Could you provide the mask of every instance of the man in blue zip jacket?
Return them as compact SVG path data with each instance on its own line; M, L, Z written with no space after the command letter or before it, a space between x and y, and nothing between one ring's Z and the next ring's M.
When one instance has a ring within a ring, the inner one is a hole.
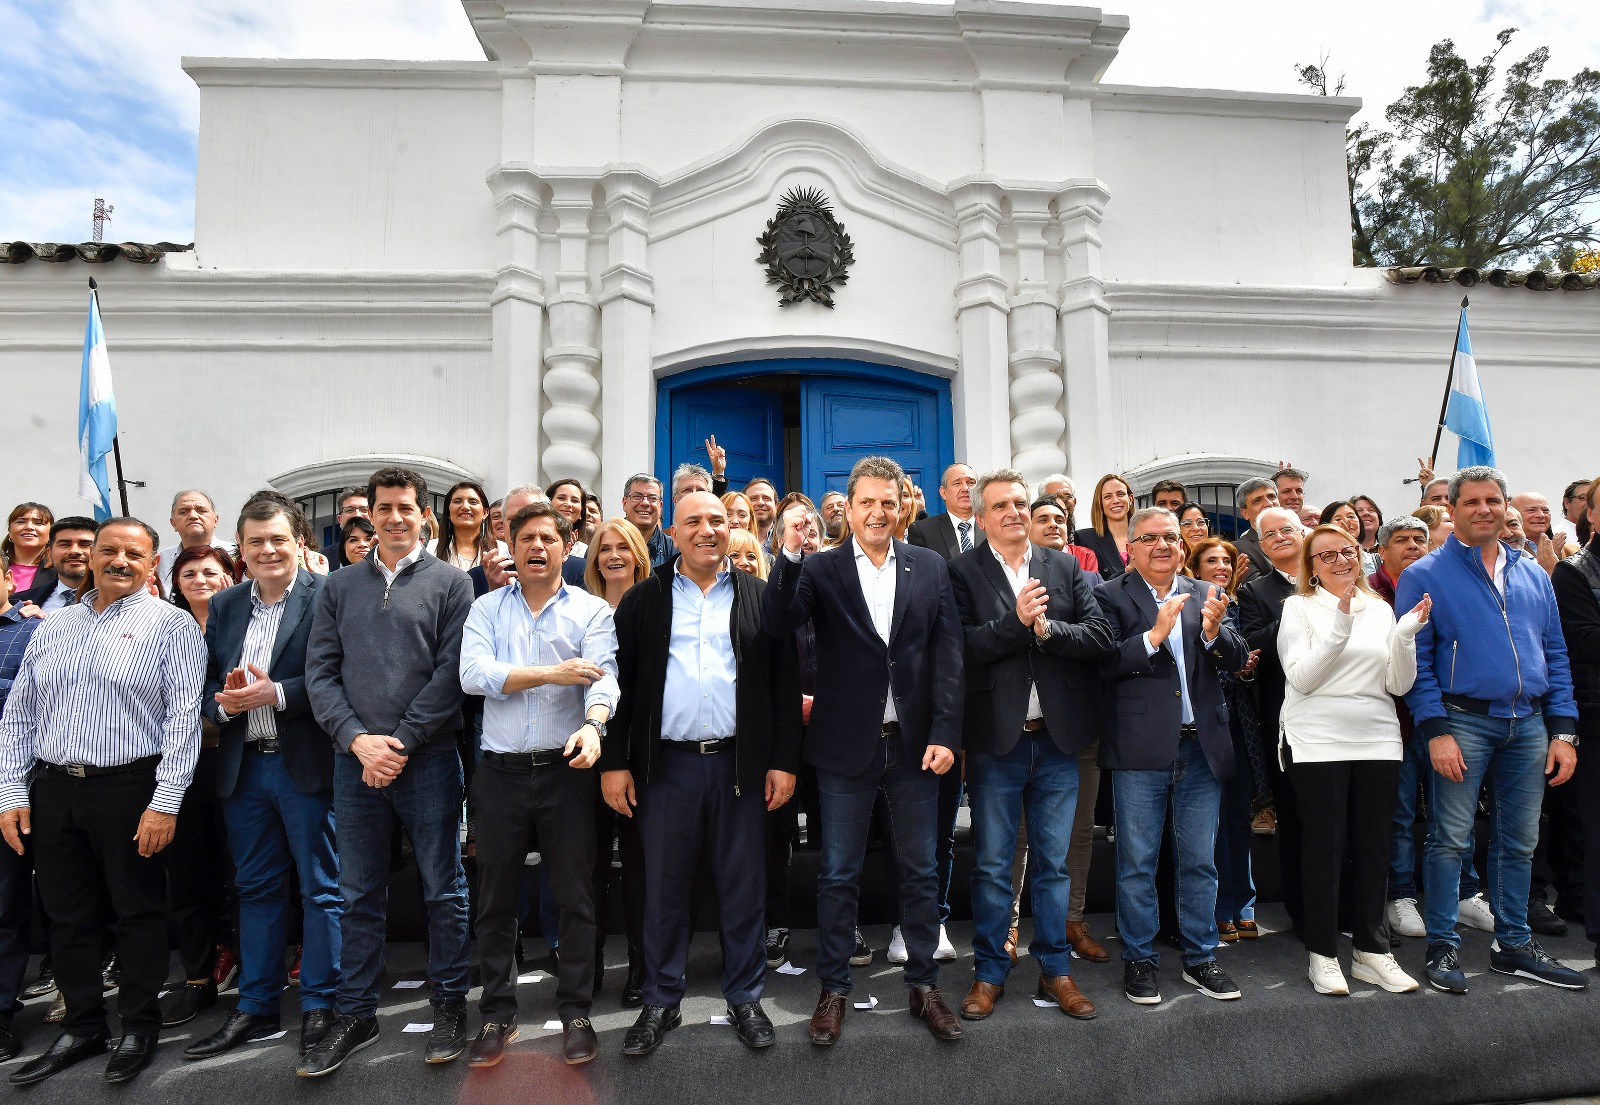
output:
M1461 854L1468 846L1481 787L1490 782L1496 806L1489 843L1488 878L1496 927L1489 968L1571 990L1585 988L1585 979L1548 956L1533 939L1527 921L1527 902L1545 778L1557 786L1571 778L1577 762L1576 708L1568 658L1554 594L1546 571L1498 539L1507 513L1507 483L1498 469L1480 466L1461 469L1448 483L1455 536L1401 574L1397 589L1397 609L1408 609L1425 595L1433 596L1433 615L1416 640L1418 676L1406 699L1419 733L1426 739L1433 768L1424 879L1428 982L1437 990L1464 995L1468 987L1459 960L1460 939L1455 930Z

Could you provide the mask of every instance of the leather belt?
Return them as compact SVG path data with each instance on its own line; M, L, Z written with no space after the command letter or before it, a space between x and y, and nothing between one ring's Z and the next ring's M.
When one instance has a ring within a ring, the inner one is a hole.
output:
M278 738L262 738L255 740L247 740L244 745L247 750L251 749L264 754L277 754L281 752L281 746Z
M1187 738L1197 738L1198 734L1197 726L1193 724L1180 725L1180 739Z
M39 761L39 766L44 769L78 778L84 778L133 773L154 768L159 764L161 757L153 754L122 765L102 766L75 763L57 764L46 761Z
M1480 716L1490 716L1492 703L1488 700L1479 699L1461 695L1446 693L1441 695L1442 705ZM1543 697L1531 698L1532 714L1538 714L1542 712Z
M900 724L896 721L887 721L882 723L880 735L885 738L898 735L900 732Z
M677 740L667 740L663 742L667 747L683 750L693 750L702 755L710 755L731 750L736 738L727 738L699 741Z
M536 769L566 763L566 758L561 749L536 751L525 753L505 753L485 750L481 755L484 762L504 770L521 773L530 773Z
M1024 732L1037 732L1045 730L1046 726L1046 721L1042 718L1026 720L1023 724L1022 728Z

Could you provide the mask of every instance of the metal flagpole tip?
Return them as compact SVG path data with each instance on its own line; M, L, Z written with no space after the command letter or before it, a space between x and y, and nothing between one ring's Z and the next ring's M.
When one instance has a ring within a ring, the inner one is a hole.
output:
M90 289L93 291L97 289L97 284L94 278L90 277L88 281Z
M1467 296L1463 296L1463 298L1461 302L1461 306L1463 309L1467 309L1469 305Z

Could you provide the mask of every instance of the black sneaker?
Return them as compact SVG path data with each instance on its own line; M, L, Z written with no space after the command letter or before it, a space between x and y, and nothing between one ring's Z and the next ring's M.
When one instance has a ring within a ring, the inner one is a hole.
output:
M464 1004L455 1004L436 1008L434 1016L434 1026L429 1036L424 1061L431 1064L442 1064L451 1062L461 1055L467 1046L466 1025L467 1014Z
M776 968L787 962L790 933L787 928L773 928L767 930L766 939L766 962L768 968Z
M1568 924L1550 909L1544 892L1536 891L1530 897L1527 910L1527 923L1532 932L1538 935L1555 937L1564 936L1567 932Z
M1137 1004L1146 1005L1160 1004L1161 998L1157 982L1157 964L1149 959L1124 962L1124 991L1129 1000Z
M1498 973L1527 978L1549 985L1572 990L1586 989L1587 982L1580 973L1565 966L1550 956L1534 941L1515 947L1503 947L1496 940L1491 946L1490 969Z
M854 931L855 945L854 950L848 961L850 966L866 966L872 963L874 955L873 950L868 946L859 930Z
M353 1052L377 1042L380 1028L375 1016L357 1017L348 1013L339 1016L326 1036L303 1057L296 1069L297 1076L306 1077L320 1077L334 1072Z
M1241 992L1217 961L1213 958L1191 966L1186 965L1182 972L1182 979L1199 989L1202 994L1218 1000L1236 1000L1242 997Z
M1466 994L1468 990L1466 977L1460 967L1459 950L1453 945L1440 943L1428 946L1426 957L1426 973L1429 984L1438 991L1457 994Z

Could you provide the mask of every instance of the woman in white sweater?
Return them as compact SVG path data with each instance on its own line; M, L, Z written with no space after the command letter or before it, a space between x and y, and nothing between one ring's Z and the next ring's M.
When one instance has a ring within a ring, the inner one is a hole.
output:
M1397 623L1392 609L1372 591L1363 572L1361 550L1352 536L1339 526L1321 525L1310 534L1303 546L1296 594L1285 601L1277 646L1287 681L1279 747L1299 803L1302 824L1303 940L1309 955L1309 978L1318 993L1343 995L1349 992L1337 956L1340 879L1348 844L1354 886L1349 896L1354 949L1352 975L1392 992L1414 991L1418 984L1396 964L1383 928L1390 831L1403 747L1392 696L1408 692L1416 676L1415 635L1428 616L1432 601L1426 597Z

